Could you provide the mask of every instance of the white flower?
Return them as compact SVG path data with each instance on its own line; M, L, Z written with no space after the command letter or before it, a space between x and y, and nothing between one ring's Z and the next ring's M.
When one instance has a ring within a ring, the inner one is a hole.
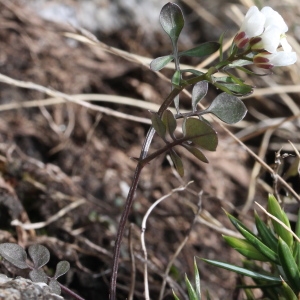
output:
M235 38L234 41L239 48L242 48L246 46L251 38L257 36L259 36L264 30L265 18L264 14L261 13L256 6L252 6L248 11L242 24L240 29Z
M274 10L270 7L266 6L261 11L262 14L266 17L265 26L266 27L271 26L269 25L274 25L280 28L282 31L284 33L288 31L288 27L280 14Z
M257 7L254 6L249 9L247 13L240 29L234 40L236 44L239 48L243 48L250 43L251 49L258 50L267 51L271 53L275 53L280 45L284 46L283 47L284 51L291 51L291 48L287 41L284 34L288 31L288 27L280 14L268 6L259 11Z
M253 61L256 66L260 68L266 69L270 69L274 67L275 66L286 66L294 64L297 60L297 56L296 52L283 51L279 51L275 53L262 52L254 56Z
M245 32L246 36L249 38L251 38L259 35L263 32L266 19L265 15L261 12L260 12L256 6L252 6L248 11L242 24L240 30L240 32Z

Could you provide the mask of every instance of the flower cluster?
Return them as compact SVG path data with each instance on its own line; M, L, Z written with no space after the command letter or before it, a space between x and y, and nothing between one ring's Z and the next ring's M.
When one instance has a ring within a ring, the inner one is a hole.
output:
M272 9L271 7L265 7L260 11L256 6L252 6L248 11L239 31L235 37L234 41L238 48L249 48L257 54L253 58L254 64L261 68L269 69L275 66L285 66L293 64L297 61L297 56L295 52L292 52L292 48L287 41L285 34L288 30L288 27L280 14Z

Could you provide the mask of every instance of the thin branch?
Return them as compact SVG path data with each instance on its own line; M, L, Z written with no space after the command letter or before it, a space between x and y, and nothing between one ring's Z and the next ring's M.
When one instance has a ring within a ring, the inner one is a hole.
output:
M16 219L11 222L11 225L14 226L19 226L26 230L35 229L39 229L44 227L64 216L65 214L74 209L86 203L86 200L84 199L80 199L70 204L65 207L57 212L57 213L53 215L45 221L41 222L26 224L27 223L23 223Z
M144 260L145 258L144 267L144 288L145 298L146 300L150 300L148 283L148 279L147 258L147 251L145 241L145 235L147 219L155 207L161 202L168 198L175 193L180 191L184 191L192 182L192 181L187 184L187 185L174 189L169 193L156 201L150 206L143 218L141 228L141 241L142 249L144 253Z
M162 300L163 298L164 293L167 279L167 277L175 260L182 250L186 244L189 238L193 228L196 222L198 215L200 214L201 208L202 197L203 191L202 191L197 195L199 195L198 208L194 216L194 218L186 235L184 239L179 246L176 251L171 258L167 266L164 275L166 276L164 276L161 288L159 298L159 300Z

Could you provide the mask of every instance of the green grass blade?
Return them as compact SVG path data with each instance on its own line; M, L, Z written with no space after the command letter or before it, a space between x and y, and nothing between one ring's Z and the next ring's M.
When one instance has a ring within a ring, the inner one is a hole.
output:
M282 222L289 228L291 228L290 223L286 215L280 206L278 202L274 196L270 194L268 200L268 212L274 216ZM272 222L274 229L278 236L282 238L286 243L289 247L291 247L293 243L293 237L291 233L280 224L273 219L272 218Z
M187 276L186 274L185 277L185 281L188 292L189 298L189 300L198 300L197 297L197 295L194 289Z
M281 282L281 280L279 277L275 277L262 274L240 267L230 264L218 261L211 260L205 259L201 259L204 261L212 265L225 269L229 270L242 275L257 279L269 281L274 282Z
M256 227L260 237L261 237L262 242L275 252L277 252L277 245L278 241L277 239L271 230L261 219L255 211L255 221Z
M194 256L194 276L195 284L197 299L200 300L201 300L201 292L200 277L196 261L196 259Z
M241 227L240 227L239 231L259 252L268 258L271 262L275 263L279 263L278 256L277 254L263 243L252 233ZM238 227L240 226L238 225L237 225Z
M240 253L247 258L250 259L261 261L265 261L266 262L270 260L259 251L250 243L245 239L242 239L223 235L223 237L227 244L228 244L234 249Z
M294 292L288 284L284 281L283 280L282 288L284 295L287 298L285 299L292 300L298 300L298 298L295 294Z
M279 238L278 247L278 254L281 266L284 271L285 274L289 284L296 293L298 294L300 290L300 273L297 265L295 261L289 246L287 244L283 239Z

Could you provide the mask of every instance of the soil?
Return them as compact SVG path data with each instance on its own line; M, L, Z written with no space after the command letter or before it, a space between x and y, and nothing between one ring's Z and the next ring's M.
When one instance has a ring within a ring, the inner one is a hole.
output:
M132 157L138 157L141 145L150 125L118 117L66 101L44 105L49 97L40 91L18 87L14 84L0 83L0 193L0 242L16 242L25 248L34 243L44 244L51 252L51 259L45 270L51 274L60 260L68 260L71 265L70 271L60 281L85 299L108 299L108 293L113 247L119 220L134 173L136 162ZM149 206L156 200L183 184L193 181L188 190L174 194L157 206L150 216L147 224L146 237L149 265L149 282L151 298L158 299L163 273L168 263L188 233L189 239L171 268L171 281L167 284L164 299L173 299L172 288L184 299L180 292L184 287L184 273L193 278L193 257L215 259L232 263L241 264L240 256L225 244L221 235L223 228L234 231L222 209L238 216L247 198L253 159L215 123L219 138L219 146L215 153L206 153L210 164L203 163L179 149L184 161L185 175L181 180L175 174L166 157L161 156L144 169L128 223L132 223L130 243L135 256L136 284L134 299L143 299L143 255L140 242L141 221ZM86 94L106 94L142 99L147 103L160 104L169 91L170 85L146 67L96 47L65 37L64 32L77 32L71 25L45 20L35 11L18 1L8 1L0 0L0 73L17 80L30 82L71 95ZM133 24L120 30L101 32L98 28L93 32L104 44L147 57L156 57L170 53L169 42L161 31L145 38ZM234 273L211 267L197 258L201 279L202 289L210 292L212 299L238 299L238 292L234 290L238 278ZM132 270L128 237L128 226L122 246L118 282L118 299L127 299L130 286ZM207 23L201 20L188 23L192 36L187 38L186 32L180 47L206 41L211 37L206 30ZM113 111L149 119L149 110L127 105L91 101L95 105L109 108ZM29 275L1 261L1 272L8 275ZM258 188L255 199L264 205L267 192L262 188ZM260 136L246 141L255 151L260 145ZM196 17L187 5L182 4L188 17L193 21ZM200 217L195 219L200 192L202 192ZM163 145L159 138L155 138L152 147L153 151ZM273 106L256 103L268 113L273 110ZM252 212L242 218L252 226ZM219 93L211 87L208 98L212 99ZM182 96L183 107L189 107L188 97ZM30 230L24 228L14 220L33 226ZM230 23L230 30L236 30L235 24ZM205 23L197 36L196 29ZM30 107L26 103L38 99ZM254 119L250 115L248 123ZM183 63L196 63L192 60ZM72 299L64 294L65 299ZM189 232L194 219L195 223Z

